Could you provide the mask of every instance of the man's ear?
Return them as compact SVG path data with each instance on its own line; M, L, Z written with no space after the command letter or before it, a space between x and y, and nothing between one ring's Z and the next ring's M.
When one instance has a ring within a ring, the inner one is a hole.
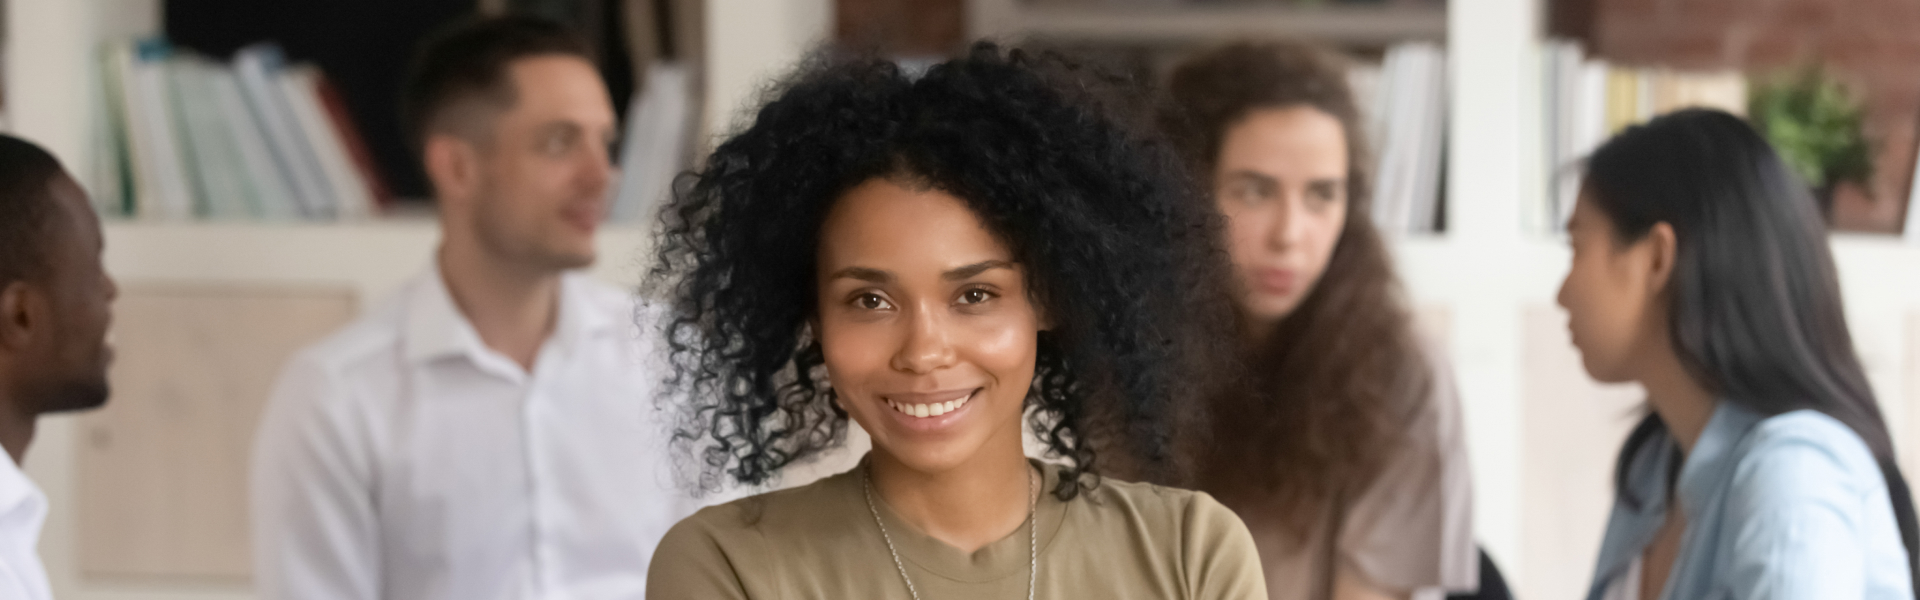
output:
M461 136L449 133L429 133L424 141L423 156L423 166L437 197L443 201L450 200L457 202L474 194L479 185L480 159L478 150L472 142Z
M36 304L40 302L37 291L27 281L15 280L0 287L0 349L15 351L26 348L34 334L34 330L45 326L41 312Z
M1658 222L1651 227L1642 242L1649 244L1648 289L1656 293L1664 293L1668 287L1673 274L1677 258L1677 236L1672 226L1666 222Z

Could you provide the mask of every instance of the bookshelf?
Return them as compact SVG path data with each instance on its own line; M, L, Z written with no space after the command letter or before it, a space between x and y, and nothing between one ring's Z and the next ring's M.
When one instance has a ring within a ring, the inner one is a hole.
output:
M1578 597L1584 590L1607 507L1606 469L1630 419L1636 391L1587 381L1567 341L1554 296L1569 259L1564 239L1527 226L1527 207L1543 201L1540 0L1457 0L1443 13L1421 16L1421 39L1444 40L1452 83L1447 115L1456 134L1448 138L1446 234L1396 237L1391 243L1410 297L1422 315L1436 316L1464 404L1475 485L1477 535L1524 597ZM108 270L125 285L193 285L278 286L351 290L364 307L425 266L438 234L430 216L411 215L350 222L111 222L106 228ZM126 25L131 0L6 0L8 120L18 133L46 144L69 165L85 165L94 157L85 105L93 39L139 27ZM1836 235L1833 240L1853 333L1909 469L1920 464L1920 323L1920 247L1880 236ZM59 598L74 600L251 600L255 597L244 581L103 578L83 571L77 492L84 416L45 419L26 468L48 493L53 509L40 547ZM704 125L708 136L724 134L750 104L763 78L781 71L831 23L831 2L783 0L774 11L761 0L709 0ZM648 236L636 225L605 228L594 276L628 286L640 275ZM1011 6L1011 0L977 0L974 9ZM1174 24L1173 30L1199 37L1204 27Z
M1041 36L1092 41L1168 44L1187 44L1228 37L1257 36L1311 38L1342 46L1380 46L1408 40L1443 41L1447 33L1446 7L1438 2L1305 6L1278 3L1181 5L1167 2L1113 2L1111 7L1088 2L1033 2L1029 0L974 0L968 14L972 36Z
M125 326L141 319L138 308L154 306L152 290L238 290L241 294L280 290L349 297L360 308L378 300L428 264L439 235L431 215L423 210L387 211L375 218L326 221L110 219L105 225L107 267L126 292ZM230 539L217 549L181 539L170 552L192 556L163 561L129 555L111 544L114 519L127 515L102 512L86 485L108 475L89 468L100 452L89 450L105 415L152 414L150 400L121 392L121 411L44 418L25 468L47 493L52 509L39 547L57 598L87 600L251 600L256 598L244 574L245 564ZM8 131L46 145L82 180L95 162L107 157L88 101L99 93L99 48L103 42L154 34L160 27L163 0L5 0L5 88ZM706 137L725 132L744 106L750 105L761 79L785 69L810 43L823 37L831 21L827 0L697 0L677 4L700 8L701 70L687 81L701 100L691 108L694 135ZM643 275L646 235L640 220L604 226L598 240L602 256L590 274L615 286L631 286ZM206 494L243 488L245 452L226 452L218 464L171 464ZM144 574L108 567L141 562L204 567L184 572ZM260 307L242 299L216 301L215 305ZM244 506L244 498L223 497L218 506ZM194 511L170 496L166 510ZM221 524L244 523L243 515L227 514Z

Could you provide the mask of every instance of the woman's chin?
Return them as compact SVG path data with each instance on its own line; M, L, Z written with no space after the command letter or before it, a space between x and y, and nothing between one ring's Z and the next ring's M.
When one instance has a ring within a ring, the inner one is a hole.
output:
M914 472L930 475L949 472L964 466L979 453L981 444L976 441L957 439L937 441L875 440L874 452L885 455L887 460Z

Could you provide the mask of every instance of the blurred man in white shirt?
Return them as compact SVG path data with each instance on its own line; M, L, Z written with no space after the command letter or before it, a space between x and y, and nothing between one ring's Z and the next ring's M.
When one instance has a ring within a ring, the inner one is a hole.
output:
M632 297L572 272L595 260L594 233L605 214L616 122L607 92L580 38L551 23L523 16L468 21L429 40L417 54L403 100L406 120L434 190L444 237L432 267L345 329L299 354L286 368L270 400L256 440L251 486L257 582L264 599L355 600L624 599L641 597L653 548L665 530L693 508L672 488L667 466L665 424L654 416L655 339L638 328Z
M37 554L38 537L48 509L46 497L20 468L40 415L99 407L108 399L107 367L112 353L105 340L116 288L101 264L103 237L97 217L84 192L48 152L22 139L0 135L0 444L9 456L0 463L0 600L48 600L51 596L46 574Z

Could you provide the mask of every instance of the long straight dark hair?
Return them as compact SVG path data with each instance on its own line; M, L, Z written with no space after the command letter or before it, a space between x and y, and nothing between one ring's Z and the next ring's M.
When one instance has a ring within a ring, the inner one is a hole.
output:
M1689 108L1628 129L1595 151L1587 164L1587 199L1614 221L1619 242L1640 240L1656 222L1669 223L1679 240L1672 277L1669 332L1686 370L1721 398L1767 416L1803 409L1817 410L1850 427L1872 450L1886 482L1911 568L1916 552L1916 521L1910 490L1895 462L1892 440L1853 347L1844 315L1836 271L1819 212L1806 184L1793 175L1763 138L1741 119L1716 110ZM1631 496L1626 485L1628 464L1645 445L1666 436L1664 423L1651 414L1629 435L1616 469L1616 485L1622 500L1634 506L1648 500Z

